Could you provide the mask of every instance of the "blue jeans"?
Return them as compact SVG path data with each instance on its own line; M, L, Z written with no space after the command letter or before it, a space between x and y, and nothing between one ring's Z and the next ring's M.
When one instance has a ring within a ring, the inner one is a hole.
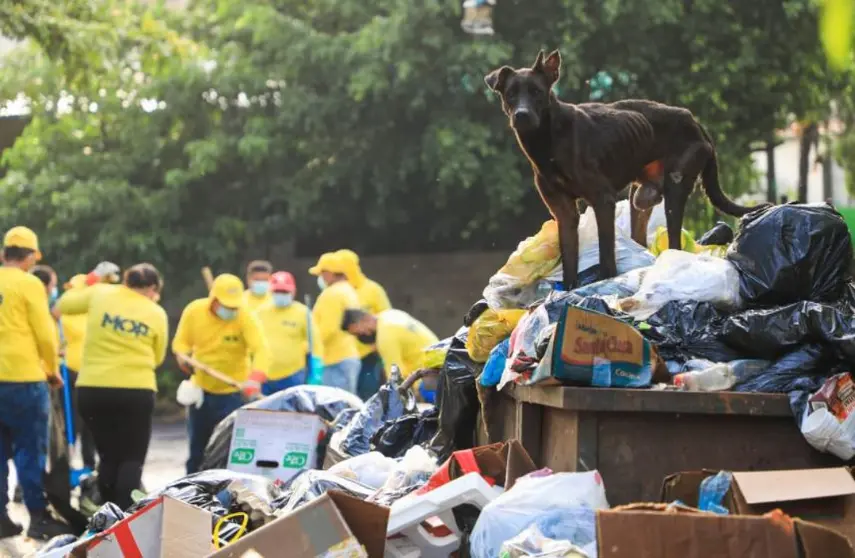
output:
M307 373L306 369L303 369L287 377L276 380L269 380L262 385L262 393L264 396L268 396L291 387L306 384Z
M46 507L43 482L43 477L47 461L49 420L50 408L48 387L46 382L0 382L0 515L5 515L8 502L8 477L9 473L8 460L13 459L26 506L31 514L42 512Z
M323 372L323 384L329 386L341 388L356 395L359 376L361 369L361 361L357 358L353 358L344 360L334 364L325 366Z
M186 466L187 475L198 472L203 458L205 448L215 428L221 420L244 404L240 393L224 394L212 394L205 392L202 406L197 409L194 405L189 407L188 428L190 454Z

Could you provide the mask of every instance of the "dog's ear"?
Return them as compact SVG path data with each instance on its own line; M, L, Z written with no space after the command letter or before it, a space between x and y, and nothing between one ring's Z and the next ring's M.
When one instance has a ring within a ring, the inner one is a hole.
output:
M508 66L502 66L502 67L493 71L485 76L484 80L487 86L493 91L500 93L504 91L505 84L507 80L514 72L514 70Z
M545 52L542 50L540 50L532 67L533 70L537 70L541 68L544 60Z
M551 84L554 84L560 78L561 57L560 52L556 49L543 61L541 70L548 78Z

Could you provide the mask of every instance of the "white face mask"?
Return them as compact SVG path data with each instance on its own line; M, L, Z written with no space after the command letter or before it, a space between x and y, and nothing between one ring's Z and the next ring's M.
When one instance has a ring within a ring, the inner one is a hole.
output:
M261 281L259 280L251 282L250 286L251 292L257 296L264 296L268 291L269 285L268 281Z
M324 290L327 286L322 276L318 276L317 280L317 284L320 290Z
M283 293L277 292L272 294L272 298L274 305L279 308L289 307L293 302L293 293Z

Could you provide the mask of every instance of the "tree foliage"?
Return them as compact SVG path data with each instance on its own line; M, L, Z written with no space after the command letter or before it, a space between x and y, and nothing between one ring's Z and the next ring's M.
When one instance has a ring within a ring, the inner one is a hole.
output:
M13 27L11 33L36 39L7 62L0 80L0 97L13 98L21 92L30 100L32 122L4 159L8 172L0 184L0 224L26 223L43 233L47 252L62 270L76 271L108 256L124 263L150 259L178 281L202 264L229 267L272 246L292 241L306 254L346 244L363 251L507 247L534 231L546 214L532 187L531 172L482 76L500 64L529 65L539 49L560 47L564 62L558 94L568 102L589 100L588 80L600 72L630 77L614 81L604 98L645 97L690 107L717 139L724 190L735 196L746 193L754 182L749 146L766 138L792 116L820 119L846 83L828 71L817 31L817 10L811 0L764 0L736 2L657 0L592 1L502 0L495 9L495 37L472 37L461 32L458 0L242 0L196 0L181 14L120 2L77 19L109 33L73 26L66 47L56 47L40 28ZM700 232L714 214L705 201L695 201L687 228ZM69 72L69 59L84 60L82 72Z

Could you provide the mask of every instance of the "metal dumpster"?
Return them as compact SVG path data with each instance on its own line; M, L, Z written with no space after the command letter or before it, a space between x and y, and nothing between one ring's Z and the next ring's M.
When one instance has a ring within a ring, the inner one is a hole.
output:
M604 478L610 505L658 501L664 477L675 472L703 469L752 470L809 468L842 465L836 457L818 452L809 446L802 436L785 395L726 392L710 393L596 388L508 386L503 392L490 396L478 441L485 443L518 438L537 464L558 471L582 471L598 469Z

